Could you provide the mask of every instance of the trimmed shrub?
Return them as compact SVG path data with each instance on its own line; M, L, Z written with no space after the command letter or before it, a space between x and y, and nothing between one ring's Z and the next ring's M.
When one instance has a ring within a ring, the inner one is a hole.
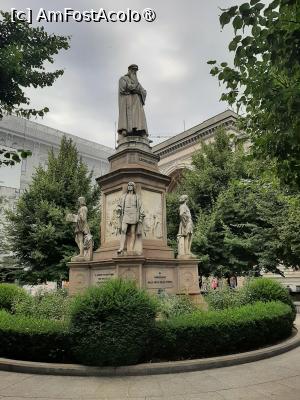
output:
M72 301L72 297L68 297L66 290L57 290L59 291L44 292L46 291L40 292L33 296L28 296L24 299L22 298L16 301L13 306L14 313L20 315L30 316L36 318L48 319L61 320L68 319L70 312L70 305Z
M70 359L69 348L70 350L70 341L67 324L60 321L43 320L19 315L12 315L3 310L0 313L0 356L4 357L34 361L62 362Z
M280 283L274 280L266 278L257 278L255 279L250 279L240 290L241 294L246 301L253 303L257 301L261 301L265 302L272 301L280 301L284 303L289 305L292 309L294 313L294 319L296 315L296 309L291 297L287 288L283 287Z
M280 301L289 305L296 316L296 310L291 297L287 289L278 282L268 278L254 278L249 280L239 289L232 290L226 285L222 289L212 290L209 291L205 298L209 305L209 308L213 310L221 310L234 307L237 307L248 304L252 304L258 301L268 302L269 301Z
M71 312L71 334L75 341L73 349L77 361L85 364L96 365L123 365L137 363L142 357L148 342L150 333L153 328L155 321L157 302L144 291L137 288L134 282L117 279L113 279L98 287L92 287L83 294L76 297Z
M234 307L238 307L245 304L243 300L245 300L238 295L240 294L239 290L235 290L231 289L226 285L222 287L215 290L211 289L208 292L205 297L205 299L209 305L209 309L216 310L221 310Z
M258 302L254 304L220 311L197 312L158 322L153 332L149 348L148 359L159 359L172 360L207 357L246 351L276 342L287 337L291 334L293 323L293 312L289 306L280 302Z
M160 315L164 318L170 318L189 313L196 311L197 307L187 295L170 295L164 294L159 297L159 307Z
M27 298L29 296L24 289L14 284L8 283L1 283L0 286L0 310L3 309L9 311L7 312L12 312L13 310L13 305L15 301L23 300Z

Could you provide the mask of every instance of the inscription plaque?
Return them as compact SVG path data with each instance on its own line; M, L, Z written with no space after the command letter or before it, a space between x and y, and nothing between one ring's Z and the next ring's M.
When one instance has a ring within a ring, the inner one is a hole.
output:
M174 279L172 271L166 269L162 271L147 271L146 274L146 284L147 288L152 289L162 289L173 288L174 286Z
M116 277L116 271L111 269L107 270L97 270L93 272L93 282L96 283L100 284L108 280Z

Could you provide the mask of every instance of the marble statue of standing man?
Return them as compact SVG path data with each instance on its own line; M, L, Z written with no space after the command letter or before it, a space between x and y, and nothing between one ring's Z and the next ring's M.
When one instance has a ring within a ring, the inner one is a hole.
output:
M127 186L127 192L121 196L116 212L119 216L120 220L120 231L121 235L120 240L120 246L117 254L122 254L126 243L127 252L132 252L136 254L142 254L142 226L145 215L140 198L136 193L136 188L134 182L129 182Z
M79 208L77 214L67 214L66 219L69 222L75 222L75 241L78 246L79 250L79 255L72 258L72 261L79 261L84 259L87 260L92 260L93 252L93 238L91 234L87 219L88 210L86 206L86 202L84 197L78 197Z
M133 64L128 67L128 73L120 78L119 83L119 112L118 129L119 139L129 134L134 135L148 136L148 132L144 108L146 96L146 91L138 81L137 77L138 65Z
M179 199L180 206L179 208L180 222L179 229L177 237L178 243L178 257L187 258L194 258L195 256L191 253L191 249L193 230L193 223L189 207L187 206L188 196L183 194Z

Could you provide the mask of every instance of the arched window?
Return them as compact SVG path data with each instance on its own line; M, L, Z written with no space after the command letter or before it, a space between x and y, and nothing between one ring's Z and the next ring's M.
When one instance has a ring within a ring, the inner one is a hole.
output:
M169 175L170 179L171 177L171 181L168 187L167 192L171 192L175 191L175 190L180 183L184 169L185 168L180 168L178 169L177 169L170 174Z

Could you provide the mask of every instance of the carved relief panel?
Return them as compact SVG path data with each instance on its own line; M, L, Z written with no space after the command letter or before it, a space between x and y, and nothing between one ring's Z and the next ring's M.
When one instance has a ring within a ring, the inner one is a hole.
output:
M105 211L105 234L104 232L105 241L118 240L120 236L119 229L119 218L116 212L116 209L122 194L121 190L105 195L105 205L104 203Z
M142 189L141 194L142 201L145 213L145 217L143 225L143 238L153 240L159 240L163 239L163 202L162 193L152 191L144 189Z

